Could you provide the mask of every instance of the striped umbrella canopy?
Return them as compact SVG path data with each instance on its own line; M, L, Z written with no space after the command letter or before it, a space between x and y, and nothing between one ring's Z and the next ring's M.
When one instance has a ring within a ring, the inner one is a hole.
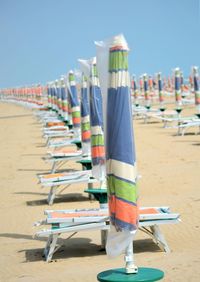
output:
M149 86L148 83L148 75L146 74L143 75L144 90L144 94L146 103L146 107L149 107L150 105L150 98L148 86Z
M55 96L54 97L55 109L58 113L58 86L59 88L58 84L58 80L55 80L54 89L55 93L54 91Z
M62 85L62 81L60 78L58 81L58 88L57 89L58 93L57 91L58 99L58 103L57 101L58 105L58 113L61 117L62 115L62 94L61 89Z
M136 77L134 75L132 78L132 82L133 86L132 84L133 90L133 92L135 105L138 105L139 101L138 102L139 96L137 85Z
M91 134L91 146L92 166L92 170L93 176L99 179L103 180L105 177L105 149L104 145L103 122L102 99L102 98L98 75L97 70L96 61L96 57L95 57L90 60L90 83L89 87L90 97L90 112Z
M91 153L91 142L90 144L91 139L90 120L89 105L88 92L87 83L87 79L85 75L83 74L82 73L81 90L81 129L82 145L82 149L83 155L90 155Z
M118 38L112 42L109 52L109 82L107 98L107 114L106 137L106 156L107 176L109 201L110 217L112 225L115 226L116 230L125 230L132 231L137 229L138 221L137 195L136 176L136 161L133 130L130 97L130 82L128 70L128 45L120 38Z
M78 137L80 136L80 129L81 121L80 112L80 108L77 91L75 79L74 72L72 71L70 71L68 75L68 94L69 102L71 110L72 116L72 120L75 136Z
M48 104L48 108L51 109L51 96L50 83L48 83L47 86L47 92Z
M199 76L198 67L194 66L193 69L193 79L194 83L193 81L194 86L195 102L196 105L199 113L200 113L200 93L199 80Z
M128 70L128 46L122 34L106 41L97 42L97 51L98 67L100 75L100 80L103 93L104 109L105 114L104 118L106 134L106 168L107 180L108 198L111 227L108 236L106 247L107 255L114 257L125 252L126 270L129 273L138 271L134 265L132 243L133 238L138 226L138 210L137 199L136 170L136 161L133 129L130 90L130 78Z
M174 76L175 92L175 98L177 106L180 107L182 104L181 90L180 85L180 69L178 68L176 68L174 72Z
M162 108L164 103L164 96L162 82L161 72L160 71L157 75L158 89L159 100L160 104L160 108Z
M51 90L52 102L52 109L55 110L56 108L56 93L55 82L52 82L51 86Z
M64 78L61 78L61 101L62 117L65 122L69 121L68 120L68 103L66 90Z

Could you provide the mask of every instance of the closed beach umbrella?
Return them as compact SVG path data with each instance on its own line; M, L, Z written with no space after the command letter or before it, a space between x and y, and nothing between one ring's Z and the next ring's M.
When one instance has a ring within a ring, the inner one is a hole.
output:
M180 74L180 70L181 69L177 68L175 70L175 75L174 79L176 80L174 80L175 86L175 98L177 106L180 107L182 104L181 89L181 85L180 81L181 83Z
M65 122L69 121L68 120L68 103L66 90L64 78L61 78L61 101L62 117Z
M163 90L162 79L160 71L157 75L158 89L159 100L160 104L160 108L161 110L164 109L164 95Z
M144 105L148 108L150 108L150 98L148 86L149 86L148 83L148 75L146 74L143 75L144 90L145 104L147 105Z
M199 76L198 67L193 67L193 79L194 83L193 81L194 86L195 102L195 104L197 107L199 114L200 112L200 95L199 80Z
M87 80L85 75L83 74L82 73L81 92L81 131L82 145L82 149L83 155L90 155L91 153L91 142L90 144L91 139L90 122L89 104L88 93Z
M74 73L73 71L70 71L68 75L68 80L69 100L72 116L72 120L74 132L74 134L76 137L80 137L80 127L81 123L80 112L80 107L78 98L76 85Z
M136 77L134 75L132 79L132 83L133 85L132 86L133 88L134 102L137 107L139 103L138 98L139 100L139 95L137 85Z
M134 267L132 244L133 237L138 227L138 214L136 178L137 174L136 169L136 161L133 130L131 104L130 89L130 79L128 69L128 46L123 36L119 35L106 42L102 42L96 43L99 48L99 57L97 53L98 62L100 62L99 69L101 77L101 82L103 86L102 77L106 72L108 76L107 89L103 85L104 106L106 107L105 123L106 133L106 167L107 181L108 197L110 221L111 227L109 232L106 246L107 254L113 258L121 253L125 252L126 270L129 273L136 272L138 268ZM107 70L103 69L101 74L100 68L104 66L101 62L101 56L100 52L102 51L102 58L104 55L102 50L109 51L108 58L109 65Z
M100 87L98 73L97 74L96 58L92 58L90 61L90 83L89 87L90 93L89 97L90 101L90 111L91 133L91 146L92 168L92 172L94 177L103 181L105 177L105 149L104 144L103 123L102 100L101 90Z

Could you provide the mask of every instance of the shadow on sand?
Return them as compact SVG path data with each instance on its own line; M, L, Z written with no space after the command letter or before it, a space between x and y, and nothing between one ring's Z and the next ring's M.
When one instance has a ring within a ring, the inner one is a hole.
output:
M88 197L84 196L80 193L70 193L68 194L56 195L56 198L54 199L54 203L61 203L74 202L78 202L89 201ZM47 203L47 199L43 199L39 200L29 201L26 202L27 206L35 206L46 205Z

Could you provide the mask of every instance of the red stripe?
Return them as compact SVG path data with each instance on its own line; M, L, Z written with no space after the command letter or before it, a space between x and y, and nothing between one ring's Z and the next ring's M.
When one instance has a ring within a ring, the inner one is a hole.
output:
M110 196L109 201L109 208L112 214L114 213L116 218L127 223L132 224L137 224L139 214L138 213L138 207L130 204L119 199L118 199L114 196Z

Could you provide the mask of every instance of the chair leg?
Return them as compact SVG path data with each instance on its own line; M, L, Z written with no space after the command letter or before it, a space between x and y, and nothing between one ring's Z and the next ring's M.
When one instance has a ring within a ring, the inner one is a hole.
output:
M49 192L47 201L49 205L52 205L54 200L57 186L53 186L50 188L50 192Z
M56 162L54 161L51 169L51 173L54 173L56 169Z
M47 262L50 262L52 258L53 255L58 248L59 246L56 247L56 245L58 237L59 234L51 234L48 239L47 242L44 252L45 257Z
M105 249L107 239L108 231L109 230L101 230L101 248L104 249Z
M154 226L150 226L151 232L152 230L152 235L158 245L161 249L167 253L170 253L170 249L165 238L160 229L158 225L152 225Z

